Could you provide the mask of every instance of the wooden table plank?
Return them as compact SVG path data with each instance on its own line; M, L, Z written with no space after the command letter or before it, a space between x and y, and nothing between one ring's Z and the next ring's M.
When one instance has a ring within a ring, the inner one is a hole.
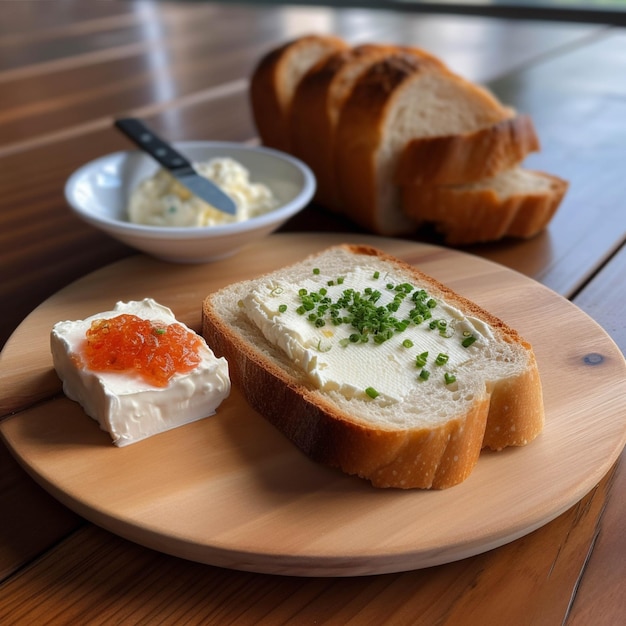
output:
M0 445L0 492L3 502L2 521L2 531L0 535L0 582L47 550L62 537L66 536L84 524L84 520L62 505L34 482L20 467L4 445ZM10 501L11 507L5 507Z
M611 336L623 353L626 354L626 319L624 313L624 304L626 300L626 239L624 243L610 261L576 297L574 301L577 305L599 323Z
M626 212L623 207L626 194L626 178L621 169L613 164L622 160L626 143L626 88L623 79L626 74L626 34L620 31L592 41L565 54L558 54L523 71L489 84L498 95L532 116L542 143L542 152L528 156L526 163L527 167L551 172L570 181L570 189L547 231L528 243L503 242L470 248L481 255L511 267L525 257L530 267L535 266L531 275L547 286L565 295L574 294L593 273L626 239ZM520 255L522 247L528 248Z
M6 11L0 23L0 43L28 37L33 31L45 30L49 32L66 32L70 28L77 24L91 23L127 15L134 10L131 3L97 2L90 7L80 2L73 2L60 11L58 6L44 1L15 2L10 12Z
M352 41L391 41L421 46L441 56L452 68L473 80L485 81L575 41L581 41L603 31L596 27L568 25L554 27L530 22L506 23L482 18L426 17L409 20L393 12L359 19L354 11L339 12L339 18L331 20L324 9L286 8L283 13L269 7L248 10L245 20L239 8L192 2L175 11L158 5L149 13L144 9L115 22L102 32L83 29L70 38L62 31L33 45L31 40L21 38L0 40L10 64L0 69L0 136L8 144L77 124L124 109L172 101L196 90L248 77L262 53L278 42L311 31L311 20L322 25L321 32L333 31ZM217 52L227 45L233 52L216 63ZM499 33L507 31L506 47ZM222 26L220 30L213 28L217 19Z

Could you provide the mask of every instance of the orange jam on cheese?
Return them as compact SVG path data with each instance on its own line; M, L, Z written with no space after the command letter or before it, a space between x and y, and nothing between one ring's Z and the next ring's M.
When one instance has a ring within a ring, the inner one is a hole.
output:
M177 323L161 324L152 320L145 320L131 314L123 314L113 318L95 320L87 331L82 353L85 366L94 371L137 374L150 384L159 387L166 387L172 376L177 373L186 373L194 369L200 362L199 350L201 343L200 338Z

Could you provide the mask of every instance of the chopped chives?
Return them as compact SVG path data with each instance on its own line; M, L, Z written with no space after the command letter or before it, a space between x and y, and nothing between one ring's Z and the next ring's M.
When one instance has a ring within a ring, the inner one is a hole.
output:
M318 268L313 268L312 272L314 273L312 274L319 275L320 273L320 269Z
M416 367L422 367L426 364L429 352L427 351L420 354L416 357Z
M476 337L472 335L468 335L462 342L462 346L466 348L470 346L476 341Z
M406 348L410 348L413 347L414 344L413 343L410 339L406 339L402 342L402 346Z
M287 311L287 306L286 304L283 304L279 305L278 309L280 313L283 313Z
M446 364L449 358L447 354L441 353L439 353L435 361L435 364L439 366Z
M422 369L419 375L419 379L424 380L428 380L430 373L428 370L424 369Z
M374 399L380 395L378 391L372 387L366 387L365 392L370 398Z
M456 380L456 376L453 374L446 372L444 375L444 377L446 385L453 384Z

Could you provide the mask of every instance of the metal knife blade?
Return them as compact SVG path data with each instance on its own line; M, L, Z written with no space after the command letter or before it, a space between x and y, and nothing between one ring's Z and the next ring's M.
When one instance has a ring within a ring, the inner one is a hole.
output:
M178 152L169 144L160 138L141 121L134 118L115 119L115 126L137 146L152 157L184 186L195 195L209 204L221 211L235 216L237 208L235 202L215 184L197 173L188 159Z

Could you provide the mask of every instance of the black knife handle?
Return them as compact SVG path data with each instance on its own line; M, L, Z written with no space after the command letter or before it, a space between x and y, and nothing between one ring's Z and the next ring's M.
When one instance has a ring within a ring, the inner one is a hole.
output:
M170 145L161 139L142 122L134 118L123 118L115 120L115 126L127 136L132 141L144 151L148 153L167 170L179 170L187 167L192 168L192 164L183 156L179 153Z

